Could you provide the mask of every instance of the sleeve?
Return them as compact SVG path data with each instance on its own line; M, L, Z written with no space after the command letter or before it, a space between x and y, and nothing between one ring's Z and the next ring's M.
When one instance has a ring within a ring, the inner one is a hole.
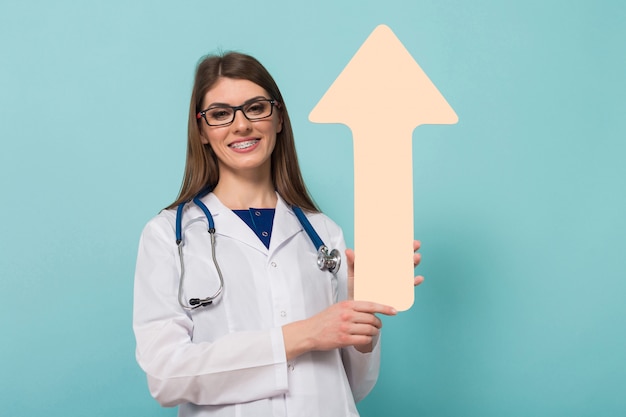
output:
M361 353L353 347L343 348L341 353L344 366L355 402L359 402L366 397L375 385L379 374L380 360L380 340L376 337L372 352L366 353Z
M146 372L150 393L162 406L172 406L186 402L202 405L221 405L252 401L281 394L287 391L287 367L281 328L228 334L211 343L196 343L192 341L194 325L192 318L178 303L179 262L173 227L164 216L158 216L146 226L141 236L136 267L134 294L133 324L136 340L136 357L140 367Z
M367 396L374 386L378 378L380 365L380 338L376 337L373 344L373 348L372 352L366 353L361 353L352 346L341 349L341 355L345 370L355 402L358 402ZM347 264L341 266L337 273L338 283L338 302L347 299ZM346 246L342 230L336 224L337 232L332 234L333 247L337 248L341 253L344 260Z

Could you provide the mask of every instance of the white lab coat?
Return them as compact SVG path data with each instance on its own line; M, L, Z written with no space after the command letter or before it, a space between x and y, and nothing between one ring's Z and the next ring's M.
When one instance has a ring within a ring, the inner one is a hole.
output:
M214 217L216 232L216 254L225 282L223 294L212 305L189 312L182 309L177 301L180 269L175 237L175 210L164 210L147 224L141 236L136 269L134 301L134 329L137 343L136 358L147 375L150 392L164 406L180 405L179 416L206 416L239 417L258 416L337 417L358 416L355 404L371 390L378 375L380 353L378 340L372 353L363 354L352 348L308 352L287 363L281 326L290 322L308 318L347 296L347 267L345 262L336 275L318 270L314 246L289 206L279 196L277 204L269 250L239 217L223 205L213 193L202 198ZM204 214L195 204L186 204L183 217L185 274L184 298L203 298L217 291L219 281L211 256L210 239ZM341 229L324 214L307 214L314 228L329 248L337 248L343 254L345 246Z

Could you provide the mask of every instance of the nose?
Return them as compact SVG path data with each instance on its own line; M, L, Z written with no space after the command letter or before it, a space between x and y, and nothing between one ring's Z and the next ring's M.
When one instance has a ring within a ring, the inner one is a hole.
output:
M245 115L242 109L236 109L234 115L234 121L233 119L232 127L236 129L238 131L242 130L244 131L249 130L251 126L251 122L250 121Z

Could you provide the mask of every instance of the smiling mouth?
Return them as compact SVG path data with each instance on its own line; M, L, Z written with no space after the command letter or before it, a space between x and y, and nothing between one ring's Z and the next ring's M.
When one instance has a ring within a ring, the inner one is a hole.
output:
M260 141L258 140L260 139L252 139L254 140L250 140L233 143L227 146L231 147L229 148L242 149L246 149L253 146Z

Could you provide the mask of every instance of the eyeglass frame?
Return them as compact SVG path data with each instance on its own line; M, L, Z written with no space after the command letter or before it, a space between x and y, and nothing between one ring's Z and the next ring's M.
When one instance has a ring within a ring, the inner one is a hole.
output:
M236 116L236 112L240 110L246 119L252 122L266 119L272 116L274 106L280 109L280 102L275 99L263 98L254 98L238 106L230 106L225 104L215 105L208 108L204 110L199 111L196 115L196 120L204 119L207 125L211 127L221 127L231 125L234 121ZM216 125L214 124L210 124L206 116L206 112L215 108L231 108L233 111L232 121L225 123ZM270 113L266 116L258 118L249 118L244 111L244 107L257 102L264 102L262 101L270 102Z

